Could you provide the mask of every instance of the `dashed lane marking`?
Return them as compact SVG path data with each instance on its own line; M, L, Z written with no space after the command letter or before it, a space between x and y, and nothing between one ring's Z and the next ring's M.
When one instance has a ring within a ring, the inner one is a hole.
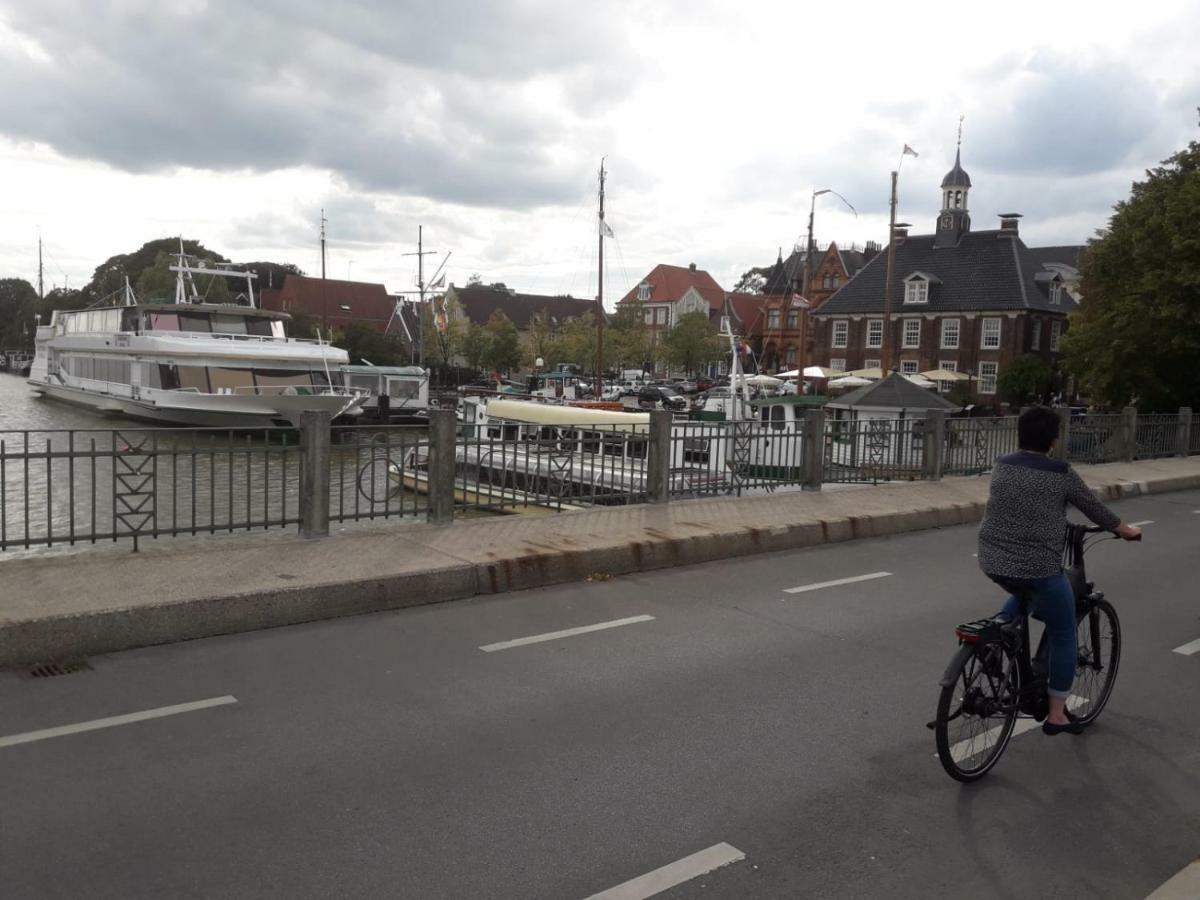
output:
M611 888L591 896L586 900L644 900L719 868L744 859L746 854L727 843L722 842Z
M1194 655L1200 652L1200 638L1175 648L1172 652L1186 656Z
M1155 524L1155 520L1145 520L1137 522L1131 523L1134 527L1140 527Z
M493 652L531 644L555 640L628 625L655 620L653 616L647 615L637 616L536 635L480 646L479 649L485 652Z
M784 593L797 594L832 587L868 581L888 577L893 573L887 572L876 572L873 573L805 585L784 589Z
M1193 900L1200 895L1200 859L1197 859L1183 869L1148 896L1145 900Z
M960 741L950 747L952 759L959 762L981 751L977 748L991 746L988 742L999 736L1004 726L997 726L972 739ZM1019 718L1014 725L1012 736L1014 738L1041 726L1041 723L1031 718ZM1087 704L1087 699L1072 694L1067 701L1067 709L1074 711Z
M0 748L22 744L84 732L102 729L185 713L238 702L234 696L227 695L192 702L156 708L133 713L87 721L74 724L0 737Z

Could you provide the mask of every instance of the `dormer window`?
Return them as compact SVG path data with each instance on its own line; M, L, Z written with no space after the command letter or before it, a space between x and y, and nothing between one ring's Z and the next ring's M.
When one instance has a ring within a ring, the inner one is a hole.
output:
M642 282L638 288L638 301L644 303L650 301L651 285L646 282Z
M905 290L905 303L916 304L923 304L928 302L928 282L922 279L915 279L906 283Z
M1056 281L1049 284L1049 303L1057 305L1061 303L1062 285L1060 282Z

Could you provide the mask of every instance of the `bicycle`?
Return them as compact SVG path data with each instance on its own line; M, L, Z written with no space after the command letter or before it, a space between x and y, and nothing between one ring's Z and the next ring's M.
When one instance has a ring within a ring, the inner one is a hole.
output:
M981 779L995 766L1011 739L1019 716L1043 721L1048 713L1047 641L1044 632L1034 653L1030 652L1029 617L1027 613L1010 622L993 617L962 624L955 629L960 646L940 680L941 689L935 720L926 725L935 731L938 758L946 772L961 783ZM1113 690L1120 660L1121 632L1116 610L1086 577L1084 554L1097 540L1088 541L1087 536L1106 532L1103 528L1072 523L1067 526L1063 564L1076 596L1078 659L1072 695L1067 704L1080 724L1090 724L1100 715Z

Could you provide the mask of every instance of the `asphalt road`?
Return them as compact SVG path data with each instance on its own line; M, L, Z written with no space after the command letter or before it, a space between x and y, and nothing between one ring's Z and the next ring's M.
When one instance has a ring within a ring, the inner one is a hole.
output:
M91 660L92 670L43 680L0 674L0 897L250 897L585 898L724 842L745 857L669 890L661 897L1142 898L1200 854L1200 657L1172 651L1200 637L1196 581L1200 492L1162 495L1117 504L1126 521L1153 520L1143 545L1104 543L1089 555L1089 572L1121 613L1125 645L1117 691L1100 720L1082 737L1022 734L987 780L965 788L944 776L925 723L934 715L938 677L955 649L953 625L994 611L1001 599L976 568L973 527L926 532L123 653ZM210 707L31 741L27 733L214 698L237 698ZM506 646L516 639L636 617L651 617L581 634ZM879 572L891 575L791 594L784 589Z

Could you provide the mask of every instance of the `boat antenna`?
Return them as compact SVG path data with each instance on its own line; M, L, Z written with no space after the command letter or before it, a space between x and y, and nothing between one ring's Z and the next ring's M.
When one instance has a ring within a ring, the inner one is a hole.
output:
M596 315L597 345L595 363L595 397L600 400L603 395L603 328L605 319L604 306L604 241L607 231L611 234L611 229L606 225L604 205L606 172L605 167L605 157L602 156L599 173L598 212L598 285Z
M318 340L318 344L321 349L321 355L324 368L330 393L333 393L333 384L325 351L325 345L322 340L320 327L316 327L316 331Z
M42 238L39 225L38 232L38 295L40 300L44 300L44 274L43 263Z
M137 304L135 295L129 281L128 275L124 275L124 305L128 307L136 306Z

